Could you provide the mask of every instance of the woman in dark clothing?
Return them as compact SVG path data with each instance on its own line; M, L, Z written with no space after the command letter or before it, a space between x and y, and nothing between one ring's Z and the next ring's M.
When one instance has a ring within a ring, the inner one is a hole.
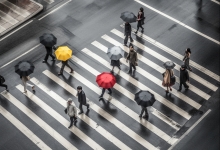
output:
M113 66L112 71L112 73L114 68L116 65L119 69L120 70L121 70L120 65L120 60L111 60L111 66Z
M137 23L138 21L137 26L137 31L134 33L138 34L137 33L139 29L140 26L142 29L142 33L144 31L144 27L143 29L142 25L144 17L144 15L143 10L139 9L141 10L138 12L137 19Z
M125 24L124 36L125 36L124 42L124 46L128 46L127 45L128 38L130 38L130 42L133 42L133 40L131 36L131 26L127 21Z
M191 52L190 48L187 48L185 52L184 58L183 59L185 67L189 70L192 71L191 67L189 65L189 61L191 53Z

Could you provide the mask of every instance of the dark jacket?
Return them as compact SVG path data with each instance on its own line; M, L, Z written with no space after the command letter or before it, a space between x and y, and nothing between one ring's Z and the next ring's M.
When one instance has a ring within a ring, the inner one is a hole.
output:
M52 53L52 47L47 47L45 46L47 53L50 54Z
M186 69L182 70L180 67L180 82L184 82L189 81L189 75L187 70Z
M128 23L129 24L125 23L125 28L124 33L125 37L126 35L131 36L131 25Z
M118 60L111 60L111 66L120 66L120 61Z
M137 52L134 50L131 51L131 49L128 54L126 59L130 61L129 62L133 64L134 66L135 64L135 63L137 60Z
M83 90L79 93L78 91L78 102L84 104L85 106L86 102L86 96Z

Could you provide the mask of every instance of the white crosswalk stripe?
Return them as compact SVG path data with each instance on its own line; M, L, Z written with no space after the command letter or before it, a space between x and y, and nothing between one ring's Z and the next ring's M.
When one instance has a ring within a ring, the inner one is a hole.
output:
M69 123L69 121L67 120L58 113L44 102L32 93L31 92L27 92L26 96L29 98L43 109L49 114L56 120L62 124L63 126L68 127ZM71 131L76 135L82 140L86 142L86 143L90 143L88 144L91 148L95 149L99 149L102 150L103 148L93 140L85 134L80 130L77 128L70 128L70 132ZM15 87L20 90L22 93L23 91L23 87L22 85L19 85ZM75 146L72 145L67 148L68 149L74 148L75 150Z
M117 127L122 131L128 135L136 141L148 149L158 149L151 144L147 141L145 140L141 137L126 126L118 120L109 114L101 108L94 103L90 103L90 108L91 108L106 119ZM56 82L58 82L60 86L61 86L65 89L71 93L73 93L75 90L63 81L55 76L50 72L47 70L46 69L43 73L48 77L55 81ZM75 78L81 81L84 81L84 85L86 83L86 85L90 87L93 84L88 84L90 83L85 81L88 81L77 73L75 72L73 72L75 73L70 75L74 75ZM71 71L66 68L63 69L68 72ZM105 93L104 97L106 98L108 97ZM59 62L58 66L61 67L61 65ZM113 100L112 98L111 102ZM99 91L100 93L100 90Z
M48 146L39 138L30 130L16 118L9 112L1 106L0 107L0 114L1 114L8 120L20 131L26 136L35 144L41 149L49 150L53 150ZM2 93L3 97L6 93Z
M149 48L135 40L134 40L133 44L146 52L151 55L160 60L164 62L169 61L170 61L170 60L158 53ZM218 87L217 87L211 83L206 80L205 80L192 72L189 72L190 77L199 82L205 86L209 88L214 91L216 91ZM114 28L111 32L118 36L122 38L124 38L124 34L121 32L115 29ZM176 63L174 64L176 64L175 68L178 72L180 68L180 67L181 66ZM104 37L107 35L102 36Z
M33 112L29 109L17 99L9 93L3 95L6 99L12 103L18 108L32 120L37 124L49 134L55 139L62 145L67 149L78 149L74 146L62 136L55 130L51 127L39 117ZM23 87L20 85L18 85L17 88L21 91L23 92ZM34 96L33 95L32 93L28 91L26 95L30 96Z
M129 150L131 149L123 143L102 127L100 126L97 127L97 123L88 117L84 114L80 115L78 115L78 117L90 126L107 139L111 141L114 144L120 149L124 149ZM64 100L64 99L41 83L35 78L31 78L31 82L32 82L36 85L41 89L44 91L55 100L64 107L66 107L66 100ZM63 86L67 88L71 93L71 94L75 96L77 93L77 91L76 90L71 88L64 82L59 79L59 78L52 74L49 74L49 72L46 74L49 75L51 79L52 79L58 83L58 84Z

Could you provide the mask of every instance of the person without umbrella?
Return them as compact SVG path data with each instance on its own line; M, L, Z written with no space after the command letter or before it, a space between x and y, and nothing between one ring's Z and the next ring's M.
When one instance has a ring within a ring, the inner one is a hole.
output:
M136 69L135 65L136 67L137 65L137 53L134 49L133 45L131 43L129 47L130 50L128 56L127 54L126 62L130 61L129 62L129 72L127 73L132 73L132 67L135 71Z
M143 7L141 10L141 7L139 13L138 11L137 20L137 31L135 33L136 35L139 29L139 27L143 29L142 30L141 33L142 31L143 33L144 29L142 26L144 18Z
M183 84L186 90L190 87L186 84L186 81L190 82L189 81L189 76L188 71L184 68L186 68L185 65L182 65L180 69L180 82L178 91L181 91L182 90L182 86Z
M133 40L131 36L131 27L130 23L126 22L125 24L124 35L125 37L124 42L124 46L128 46L127 45L128 38L130 38L130 42L133 42Z
M191 67L189 65L189 61L191 53L191 49L189 48L188 47L185 51L185 54L183 59L184 63L184 64L186 68L187 69L191 71L192 71Z
M169 89L171 92L172 90L171 86L175 84L175 81L174 83L172 82L171 81L171 77L175 76L174 75L173 71L171 70L173 69L166 69L165 73L163 73L163 80L162 85L165 87L167 87L166 93L169 93Z
M86 100L86 96L84 92L85 91L83 91L81 86L78 86L77 89L77 95L75 96L78 96L79 107L80 111L78 114L80 114L84 113L82 107L82 105L87 106L87 111L89 108L89 104L87 104Z
M59 71L58 75L62 75L63 73L63 71L66 65L68 67L71 69L70 73L73 73L74 70L72 68L68 63L68 60L64 61L62 61L62 64L60 72Z
M9 91L8 88L8 87L5 83L4 85L5 80L3 76L0 75L0 86L5 87L7 92Z
M77 116L76 118L77 112L76 106L72 105L73 102L71 98L70 97L67 101L67 108L65 110L66 114L70 117L70 124L68 128L72 127L74 121L75 123L77 120Z
M55 61L55 56L52 55L52 49L55 49L55 47L51 47L45 46L47 52L45 57L43 61L43 63L46 63L47 61L49 56L52 57L52 61Z

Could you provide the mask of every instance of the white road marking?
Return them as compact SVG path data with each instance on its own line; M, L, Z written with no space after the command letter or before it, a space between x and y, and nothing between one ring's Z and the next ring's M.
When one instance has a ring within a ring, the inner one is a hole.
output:
M220 2L216 0L211 0L211 1L216 3L216 4L220 5Z
M19 21L15 19L9 15L0 10L0 17L7 22L13 25L14 25L19 22Z
M181 125L180 125L176 122L170 118L159 111L152 107L151 107L154 111L151 113L169 125L173 128L177 130L179 130ZM117 90L123 94L131 100L136 103L134 100L135 95L129 91L127 90L123 87L116 83L113 88ZM104 46L100 44L99 45L97 41L96 41L92 43L93 45L98 47L101 50L105 52L107 52L107 50L108 48ZM93 57L92 55L94 54L89 54L92 58ZM104 49L103 49L104 47L106 48ZM84 50L83 52L85 52ZM87 54L89 53L85 53ZM120 75L120 72L119 73Z
M0 67L0 69L1 69L10 64L16 60L30 52L42 44L39 44L35 46L29 50L22 54L17 57L4 65Z
M67 128L69 126L70 122L58 113L52 108L36 96L32 93L27 90L28 91L25 95L39 106L44 110L56 120L61 124ZM69 129L71 131L82 140L86 143L93 149L98 149L103 150L103 148L89 137L76 127L73 127ZM65 139L61 140L63 139L62 138L58 140L61 142L62 141L62 143L61 143L65 148L70 149L78 149L70 143ZM17 85L16 88L20 90L22 93L24 89L22 85ZM65 142L66 140L66 144L64 144Z
M211 112L210 108L200 119L195 122L195 124L192 124L194 125L190 127L175 143L171 144L173 145L167 150L172 150L182 139L186 136L195 128L197 124L200 124L198 123L202 121L202 119L203 119Z
M39 138L30 130L16 118L9 112L0 105L0 114L1 114L9 121L21 132L35 144L41 149L49 150L53 150L48 146ZM3 94L2 94L3 96L5 95Z
M158 53L149 48L144 45L140 43L135 40L133 41L133 45L134 45L138 47L143 50L149 54L162 61L163 62L170 61L170 60ZM189 73L190 77L199 82L205 86L209 88L214 91L215 91L219 88L217 87L211 83L206 80L205 80L192 72L189 71ZM119 31L115 32L116 30L115 28L113 31L112 29L112 32L122 38L124 38L124 37L123 33ZM111 39L110 41L114 41L120 44L122 44L118 42L110 37L106 35L105 35L103 36L102 37L102 38ZM178 72L180 68L180 67L181 66L176 63L175 62L176 66L174 67Z
M3 26L0 26L0 33L6 30ZM1 18L1 17L0 16L0 18Z
M1 41L8 37L19 30L32 22L34 20L30 20L30 21L21 26L13 31L2 38L0 40Z
M215 42L215 43L220 45L220 42L219 41L212 38L204 34L203 33L196 30L191 27L188 26L182 22L179 21L173 18L158 10L150 6L139 0L133 0L139 3L140 4L141 4L146 7L157 13L158 13L163 16L173 21L186 28L204 37L205 38L206 38L214 42Z
M97 105L94 103L90 102L90 108L91 108L95 111L100 115L102 116L107 120L117 127L119 129L136 141L142 145L146 148L151 150L158 149L155 147L147 141L141 137L133 131L118 120L105 111ZM59 82L60 87L61 86L70 93L71 93L76 90L74 89L70 86L60 79L56 77L57 78L53 78L55 77L52 73L47 70L46 69L43 73L55 82ZM83 85L84 84L90 88L93 88L90 86L94 84L89 84L92 82L87 82L87 79L84 78L74 71L73 75L72 73L71 75L75 77L75 78L81 82L83 81ZM97 88L93 89L95 88L91 89L96 92L96 93L101 91L98 87L94 86ZM65 67L64 70L68 72L69 72L68 68ZM60 62L57 66L61 67L61 66ZM107 96L105 93L104 97L107 98ZM111 101L113 100L114 102L113 98ZM122 108L125 109L127 108Z
M43 0L49 4L52 4L54 1L55 0Z
M179 59L179 60L183 60L183 58L184 56L169 48L155 40L140 32L139 31L136 35L140 37L146 41L154 45L162 50ZM214 73L209 70L198 64L192 60L190 60L190 65L192 66L198 70L204 73L214 79L218 81L220 81L220 76ZM133 28L132 28L133 33L137 30ZM124 25L119 25L123 28L124 28Z
M161 73L161 74L164 73L164 68L161 67L153 62L149 60L143 56L139 54L138 55L139 60L140 60L149 66ZM211 97L211 96L207 94L201 90L194 86L189 83L186 83L189 85L189 89L198 95L202 97L207 100ZM106 52L107 49L109 49L100 43L96 41L95 41L91 43L93 44L93 45L100 49L104 52ZM176 76L176 82L180 83L179 82L179 77ZM124 48L124 49L127 53L129 52L127 48Z
M102 127L99 125L97 128L97 123L88 117L84 114L76 116L86 123L91 127L94 129L104 137L111 142L120 149L124 149L129 150L131 149L114 136ZM66 103L67 103L65 99L64 99L54 92L46 87L45 85L40 82L35 78L31 78L31 80L30 81L34 83L37 86L43 91L44 91L57 102L61 105L66 108ZM48 74L53 81L56 81L57 84L61 85L61 87L65 86L67 90L71 92L70 93L76 97L77 92L76 90L72 88L64 82L59 79L58 77L53 74L49 74L49 71Z
M166 99L155 92L143 84L136 80L132 77L122 71L120 71L119 75L129 82L136 86L140 89L143 90L147 90L153 94L155 95L155 99L162 103L174 111L188 120L192 117L186 112ZM96 76L97 74L98 76L98 73L93 71L96 71L90 67L85 63L76 57L74 56L72 56L72 60L74 61L83 67ZM91 69L88 69L89 68Z
M18 108L32 120L48 133L50 135L55 139L62 145L67 149L71 148L74 149L78 149L74 146L62 136L55 130L51 127L39 117L23 104L13 96L9 93L2 95ZM19 90L23 92L23 86L19 85L17 86L16 86ZM28 95L33 96L33 94L32 93L28 91L27 94Z
M73 0L68 0L68 1L64 3L58 7L54 9L40 18L37 20L41 20L47 16L53 13L65 5L71 1Z

